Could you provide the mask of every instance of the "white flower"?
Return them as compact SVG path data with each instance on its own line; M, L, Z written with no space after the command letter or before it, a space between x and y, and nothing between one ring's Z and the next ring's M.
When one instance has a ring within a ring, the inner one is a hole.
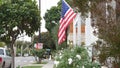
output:
M61 56L63 54L60 53L59 55Z
M74 50L75 49L71 49L72 53Z
M61 59L62 57L63 56L58 57Z
M18 27L14 27L13 30L14 31L18 29Z
M56 68L59 63L59 61L54 61L54 63L56 66Z
M82 68L85 68L83 65Z
M76 55L76 56L80 61L81 57L80 55Z
M72 58L69 58L68 61L69 64L73 63L72 62Z
M93 68L95 68L94 66Z

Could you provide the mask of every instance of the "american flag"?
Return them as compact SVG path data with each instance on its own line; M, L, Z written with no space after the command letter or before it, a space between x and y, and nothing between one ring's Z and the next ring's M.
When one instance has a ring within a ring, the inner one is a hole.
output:
M65 41L66 37L66 30L69 25L73 20L76 16L76 13L74 13L73 9L69 6L65 0L62 0L62 9L61 14L60 25L58 35L58 44L60 44Z

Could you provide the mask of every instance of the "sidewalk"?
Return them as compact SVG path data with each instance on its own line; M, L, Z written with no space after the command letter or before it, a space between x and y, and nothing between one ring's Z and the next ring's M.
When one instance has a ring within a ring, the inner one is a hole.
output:
M52 60L46 60L49 62L46 64L44 64L42 68L53 68L54 64L54 61Z

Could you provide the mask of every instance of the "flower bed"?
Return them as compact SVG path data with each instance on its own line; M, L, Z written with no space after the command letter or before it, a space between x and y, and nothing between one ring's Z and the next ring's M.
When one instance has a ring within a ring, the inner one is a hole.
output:
M72 49L67 49L60 51L58 51L60 52L56 54L54 64L55 64L54 68L100 68L100 65L97 63L95 63L91 62L86 49L83 47L76 47Z

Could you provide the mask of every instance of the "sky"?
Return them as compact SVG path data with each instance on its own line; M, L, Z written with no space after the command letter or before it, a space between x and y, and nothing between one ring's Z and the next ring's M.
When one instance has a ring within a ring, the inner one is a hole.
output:
M42 22L41 28L41 32L46 32L47 30L45 28L45 20L43 18L44 15L47 10L48 10L53 6L57 6L58 1L61 1L59 0L41 0L41 18L42 16L41 24ZM24 36L20 38L17 40L30 41L31 41L31 37L29 37L25 35L22 35ZM39 0L35 0L37 1L37 4L39 4ZM38 31L37 33L34 34L38 35Z
M41 18L42 16L43 17L47 9L49 9L53 6L57 6L57 4L59 0L41 0ZM41 32L43 32L47 31L45 28L45 22L43 18L42 18L41 23L42 21Z

